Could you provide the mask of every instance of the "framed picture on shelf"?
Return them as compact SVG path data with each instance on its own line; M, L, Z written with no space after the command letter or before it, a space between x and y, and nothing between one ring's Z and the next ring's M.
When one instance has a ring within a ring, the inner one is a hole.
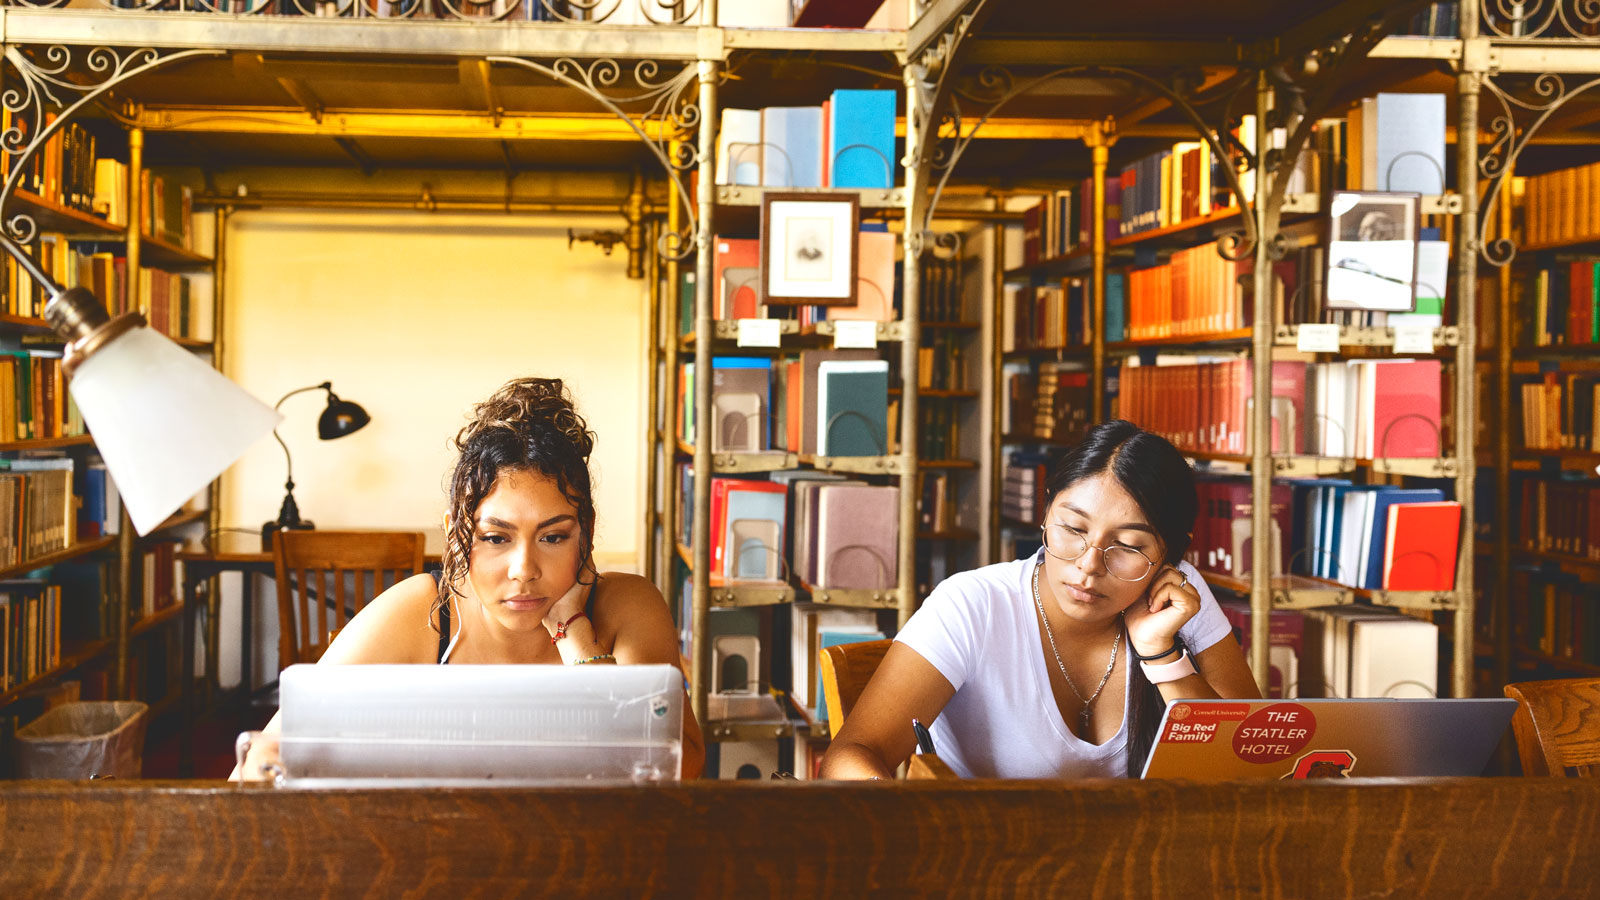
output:
M1327 309L1397 312L1413 312L1416 300L1418 240L1421 195L1416 193L1340 192L1332 193L1324 304Z
M770 305L832 305L854 306L857 301L857 237L860 221L859 195L853 192L833 194L768 192L763 195L761 226L760 268L763 302Z

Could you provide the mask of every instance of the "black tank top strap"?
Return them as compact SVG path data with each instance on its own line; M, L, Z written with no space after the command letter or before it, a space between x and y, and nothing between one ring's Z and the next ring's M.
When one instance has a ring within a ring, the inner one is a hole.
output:
M439 606L438 621L439 636L436 662L443 664L449 647L452 629L450 604L447 602ZM438 569L430 572L437 585L442 580L442 574Z

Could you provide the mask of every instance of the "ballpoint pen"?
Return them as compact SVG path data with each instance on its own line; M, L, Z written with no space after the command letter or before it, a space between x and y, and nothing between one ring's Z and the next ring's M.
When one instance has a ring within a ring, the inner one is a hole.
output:
M918 753L927 754L932 754L935 752L930 732L917 719L912 718L912 726L917 740L918 748Z

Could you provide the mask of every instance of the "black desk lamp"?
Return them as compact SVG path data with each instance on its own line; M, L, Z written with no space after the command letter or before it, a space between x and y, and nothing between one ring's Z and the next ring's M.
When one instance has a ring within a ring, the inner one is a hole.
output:
M354 433L370 422L370 416L359 404L339 398L331 389L331 381L293 390L284 395L273 408L276 412L289 397L300 393L317 390L326 390L328 402L318 421L318 435L321 440L332 440ZM288 447L274 429L273 434L283 448L287 466L286 493L277 519L264 523L261 530L264 546L270 548L273 532L280 530L312 530L315 526L311 521L302 519L293 495L292 460Z

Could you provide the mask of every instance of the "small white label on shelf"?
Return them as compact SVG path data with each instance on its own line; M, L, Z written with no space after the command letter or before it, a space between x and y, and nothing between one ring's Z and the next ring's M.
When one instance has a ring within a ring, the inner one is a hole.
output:
M1427 324L1409 323L1401 323L1393 326L1394 336L1394 351L1398 354L1431 354L1435 350L1433 326Z
M738 319L737 324L737 347L771 347L775 348L780 346L780 319Z
M834 349L875 349L877 345L876 321L839 320L833 322L834 334Z
M1297 349L1302 352L1331 353L1339 353L1339 326L1332 324L1300 324L1297 329Z

